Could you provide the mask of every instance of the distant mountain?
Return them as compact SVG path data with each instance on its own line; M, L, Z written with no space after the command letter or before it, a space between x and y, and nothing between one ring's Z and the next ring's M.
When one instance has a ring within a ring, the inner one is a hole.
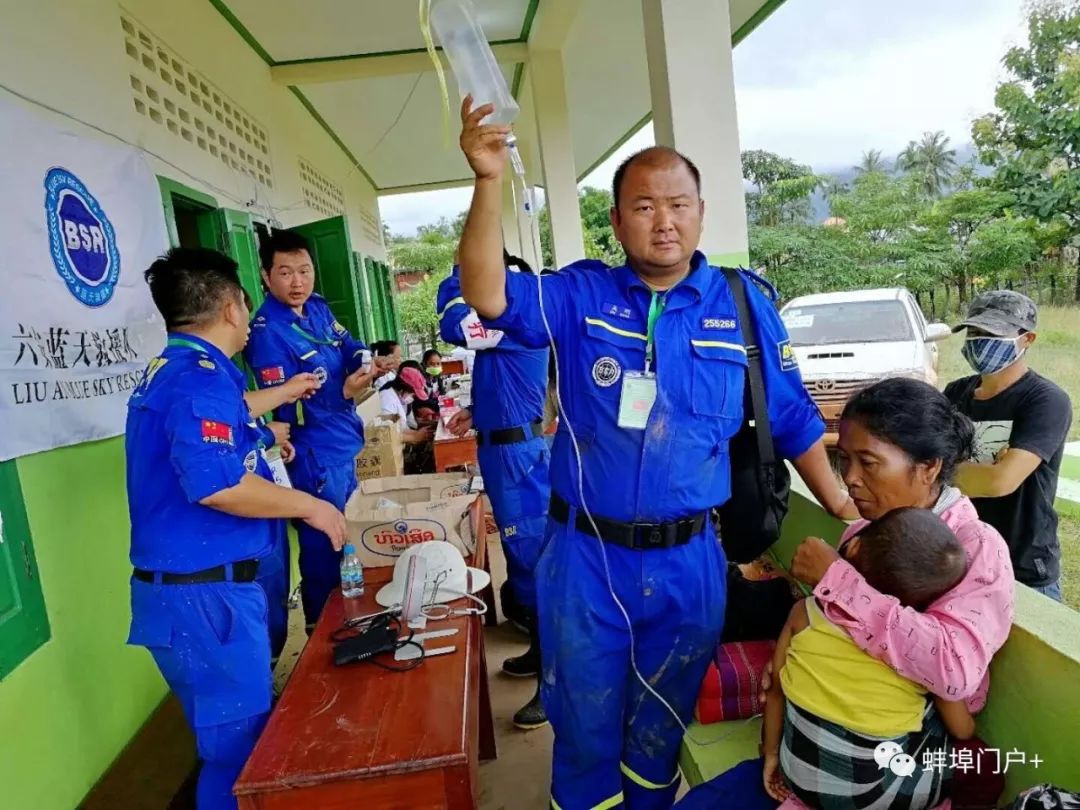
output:
M976 161L976 173L980 176L987 176L990 172L990 168L977 163L977 150L973 144L969 143L956 147L956 163L958 167L967 165L972 162ZM846 185L851 183L858 175L853 163L842 167L822 168L814 167L814 171L818 174L835 178L840 182ZM819 190L812 196L812 220L816 223L821 223L831 215L828 203L824 193ZM898 155L886 158L887 165L894 166Z

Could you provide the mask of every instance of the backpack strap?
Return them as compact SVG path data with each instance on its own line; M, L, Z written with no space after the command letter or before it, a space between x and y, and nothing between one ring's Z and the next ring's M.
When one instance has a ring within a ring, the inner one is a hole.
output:
M766 397L761 360L761 350L755 339L754 323L748 303L744 281L738 269L720 268L727 280L735 301L738 318L748 359L747 374L750 389L754 428L758 449L759 461L762 466L770 467L775 465L776 461Z

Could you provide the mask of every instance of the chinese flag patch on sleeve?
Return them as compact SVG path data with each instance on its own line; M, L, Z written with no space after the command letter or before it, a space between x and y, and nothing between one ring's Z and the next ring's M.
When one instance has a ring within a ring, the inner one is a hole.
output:
M209 443L234 445L232 428L229 424L203 419L201 423L201 433L203 441Z
M285 375L283 366L279 366L261 369L259 373L261 382L268 385L273 385L285 382Z

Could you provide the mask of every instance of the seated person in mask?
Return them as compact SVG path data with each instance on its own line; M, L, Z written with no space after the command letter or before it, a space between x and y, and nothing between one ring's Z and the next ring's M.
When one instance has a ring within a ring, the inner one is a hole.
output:
M411 412L415 399L415 393L413 387L400 378L395 378L384 384L379 393L379 397L382 414L393 416L401 427L403 441L408 444L419 444L432 440L434 433L434 428L430 426L419 428L416 421Z

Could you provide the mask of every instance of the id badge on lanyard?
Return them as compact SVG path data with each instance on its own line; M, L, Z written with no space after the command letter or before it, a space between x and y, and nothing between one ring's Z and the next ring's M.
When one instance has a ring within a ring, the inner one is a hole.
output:
M280 448L276 447L272 447L269 449L259 448L272 473L274 482L280 486L288 488L293 488L287 472L286 466L282 458Z
M654 292L650 304L647 325L647 337L645 370L641 372L625 372L623 376L617 421L618 426L625 429L644 430L647 426L648 420L657 397L657 376L652 370L653 361L655 324L664 308L665 297Z

